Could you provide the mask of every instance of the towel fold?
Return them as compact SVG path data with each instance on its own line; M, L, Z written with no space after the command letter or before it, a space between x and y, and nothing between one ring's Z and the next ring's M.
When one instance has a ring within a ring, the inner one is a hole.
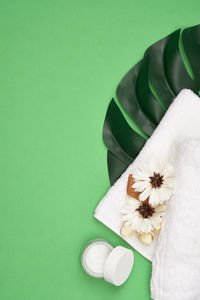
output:
M133 172L131 171L136 167L148 160L154 158L166 159L173 165L172 157L174 146L187 138L193 138L195 139L200 138L200 98L190 90L184 89L178 95L167 111L160 123L135 160L128 168L111 188L100 202L95 211L94 216L117 234L120 235L120 229L122 224L121 215L121 208L125 200L128 175ZM157 241L157 239L149 246L142 245L135 235L125 240L145 257L150 260L153 258Z
M163 224L162 230L158 241L152 266L153 266L151 285L152 298L155 300L196 300L200 299L200 141L188 140L181 143L177 148L175 155L175 168L176 184L174 193L168 204L168 207Z

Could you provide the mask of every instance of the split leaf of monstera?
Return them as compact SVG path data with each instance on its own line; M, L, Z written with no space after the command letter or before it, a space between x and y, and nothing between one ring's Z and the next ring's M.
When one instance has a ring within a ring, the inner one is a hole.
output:
M135 158L145 143L147 138L151 135L159 123L169 106L180 91L184 88L188 88L198 94L200 89L200 24L191 28L187 28L182 31L180 29L155 43L147 49L142 60L135 65L124 77L118 85L115 98L111 100L107 111L103 129L103 139L108 151L107 159L109 175L111 184L115 182ZM135 126L131 126L125 115L127 115Z

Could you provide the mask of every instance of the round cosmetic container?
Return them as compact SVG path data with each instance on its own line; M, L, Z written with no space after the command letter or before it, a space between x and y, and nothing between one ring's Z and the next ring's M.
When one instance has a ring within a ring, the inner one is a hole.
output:
M104 240L100 239L96 239L89 242L83 252L81 260L84 269L86 273L93 277L99 278L103 278L107 281L117 286L121 285L126 281L130 274L132 269L134 260L134 256L132 251L124 247L120 246L114 247L108 242Z

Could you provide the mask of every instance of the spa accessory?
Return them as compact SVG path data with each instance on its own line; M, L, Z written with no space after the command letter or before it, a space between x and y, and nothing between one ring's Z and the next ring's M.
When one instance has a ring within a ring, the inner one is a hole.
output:
M132 175L134 182L132 188L137 192L139 192L138 200L145 201L149 198L148 202L151 206L155 207L170 199L173 191L174 183L174 170L172 166L166 162L155 159L153 160L145 161L137 168L133 170Z
M199 215L200 209L200 140L188 140L181 143L176 149L175 160L176 186L172 197L169 202L163 225L153 261L153 268L151 284L151 292L153 300L200 300L200 219Z
M129 233L129 237L136 233L138 238L142 243L146 245L150 245L155 238L155 234L158 233L157 228L160 230L165 210L166 212L166 205L164 204L153 207L147 202L142 202L129 196L126 196L125 202L122 207L121 211L123 224L121 228L120 233L122 237L126 237L123 232L127 232L126 228L130 228L133 234Z
M145 163L141 164L140 168L136 168L128 177L127 190L127 194L121 210L123 224L121 228L120 233L123 238L130 237L136 233L139 240L145 245L150 245L154 240L156 234L159 234L166 209L166 203L170 198L172 194L174 186L174 169L169 163L154 160L150 160Z
M112 230L119 235L122 224L121 215L121 208L125 200L128 176L145 161L151 160L152 158L163 159L167 161L174 167L173 162L173 150L174 146L186 138L200 138L200 98L190 90L184 89L178 95L171 105L153 134L146 143L142 150L134 161L110 189L103 199L100 202L95 211L94 216ZM126 241L145 257L151 261L154 255L157 238L148 246L144 245L137 239L136 235L126 238Z
M82 260L82 265L85 271L90 275L97 278L103 278L107 281L117 286L121 285L126 281L130 274L133 266L134 258L133 252L125 247L119 246L115 248L109 243L104 240L98 239L90 242L87 246L83 252L81 262Z

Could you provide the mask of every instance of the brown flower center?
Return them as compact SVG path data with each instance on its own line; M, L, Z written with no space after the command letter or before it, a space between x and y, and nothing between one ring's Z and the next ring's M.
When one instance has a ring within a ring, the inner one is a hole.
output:
M162 174L162 177L159 173L155 173L154 171L154 175L149 177L150 179L150 183L152 186L152 188L160 188L163 183L164 179L162 178L164 177Z
M140 206L140 207L135 210L138 211L143 218L147 218L152 216L153 215L155 211L153 207L152 206L151 207L149 203L145 202L143 202Z

